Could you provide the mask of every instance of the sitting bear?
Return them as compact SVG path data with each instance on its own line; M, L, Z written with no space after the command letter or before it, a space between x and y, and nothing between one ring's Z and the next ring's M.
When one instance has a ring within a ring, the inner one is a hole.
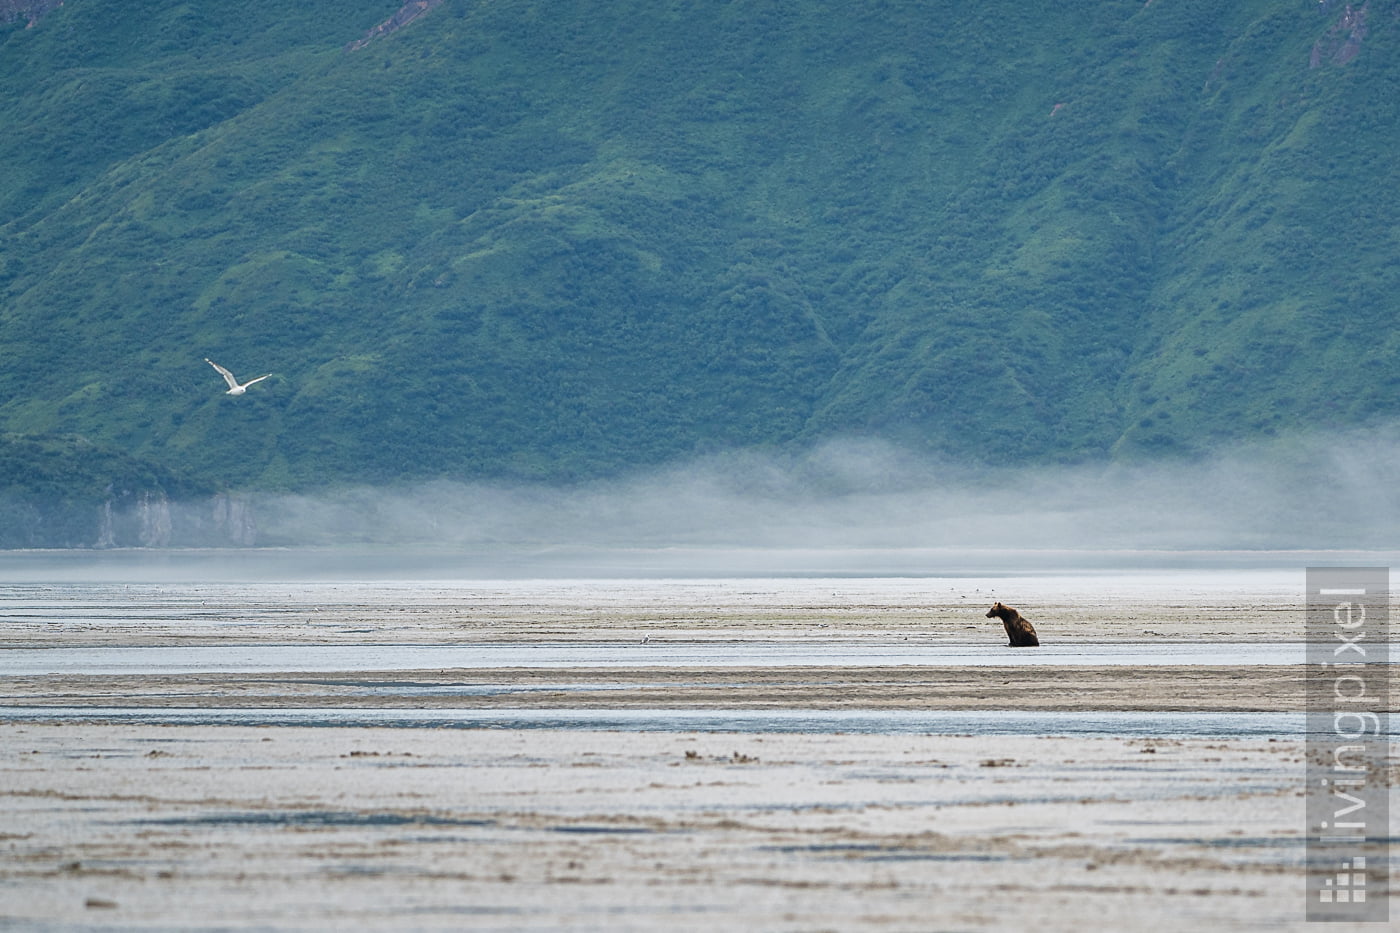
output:
M1013 608L997 602L985 616L989 618L997 617L1002 620L1009 639L1009 646L1018 647L1038 646L1039 642L1034 628L1031 623Z

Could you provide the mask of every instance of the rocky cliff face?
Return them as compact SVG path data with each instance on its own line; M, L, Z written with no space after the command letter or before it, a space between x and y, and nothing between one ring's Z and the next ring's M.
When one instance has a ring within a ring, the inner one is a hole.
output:
M252 511L245 499L227 494L220 494L206 499L172 501L162 493L144 492L125 501L107 500L99 510L98 533L92 547L182 547L252 546L257 543L257 530Z
M251 506L243 497L225 494L193 500L171 500L163 492L145 491L133 494L115 494L96 505L69 501L23 501L14 496L0 496L0 547L13 548L236 547L254 546L257 542L257 526Z
M115 449L97 445L80 436L0 434L0 548L71 548L251 546L257 543L257 526L247 499L218 491Z
M201 504L203 523L213 537L222 539L227 544L241 546L254 546L257 542L258 531L253 510L247 499L235 495L221 494Z

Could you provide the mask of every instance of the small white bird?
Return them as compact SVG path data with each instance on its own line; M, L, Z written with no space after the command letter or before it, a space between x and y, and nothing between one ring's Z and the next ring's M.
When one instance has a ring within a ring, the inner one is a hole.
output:
M226 394L236 396L244 394L251 385L270 377L271 373L253 379L246 383L240 385L230 371L209 359L204 360L220 373L229 386Z

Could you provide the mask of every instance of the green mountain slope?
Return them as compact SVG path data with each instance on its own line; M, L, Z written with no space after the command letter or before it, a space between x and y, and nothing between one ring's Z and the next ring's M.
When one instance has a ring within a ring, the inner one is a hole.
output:
M1355 423L1397 414L1396 254L1400 197L1393 154L1400 139L1400 3L1163 0L1092 3L564 3L446 0L398 30L346 47L395 14L399 2L148 3L140 16L101 0L70 0L27 28L22 20L0 29L0 431L81 436L206 483L279 489L414 477L586 478L731 447L784 447L842 434L874 434L953 458L1063 460L1176 452L1323 423ZM225 398L207 355L244 377L275 373L240 398Z

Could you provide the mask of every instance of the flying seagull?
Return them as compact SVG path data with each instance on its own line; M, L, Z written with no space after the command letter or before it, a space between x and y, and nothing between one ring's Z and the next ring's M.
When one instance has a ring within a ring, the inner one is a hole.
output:
M209 359L204 360L220 373L229 386L226 394L236 396L244 394L250 386L269 377L271 374L264 375L253 379L241 386L230 371Z

